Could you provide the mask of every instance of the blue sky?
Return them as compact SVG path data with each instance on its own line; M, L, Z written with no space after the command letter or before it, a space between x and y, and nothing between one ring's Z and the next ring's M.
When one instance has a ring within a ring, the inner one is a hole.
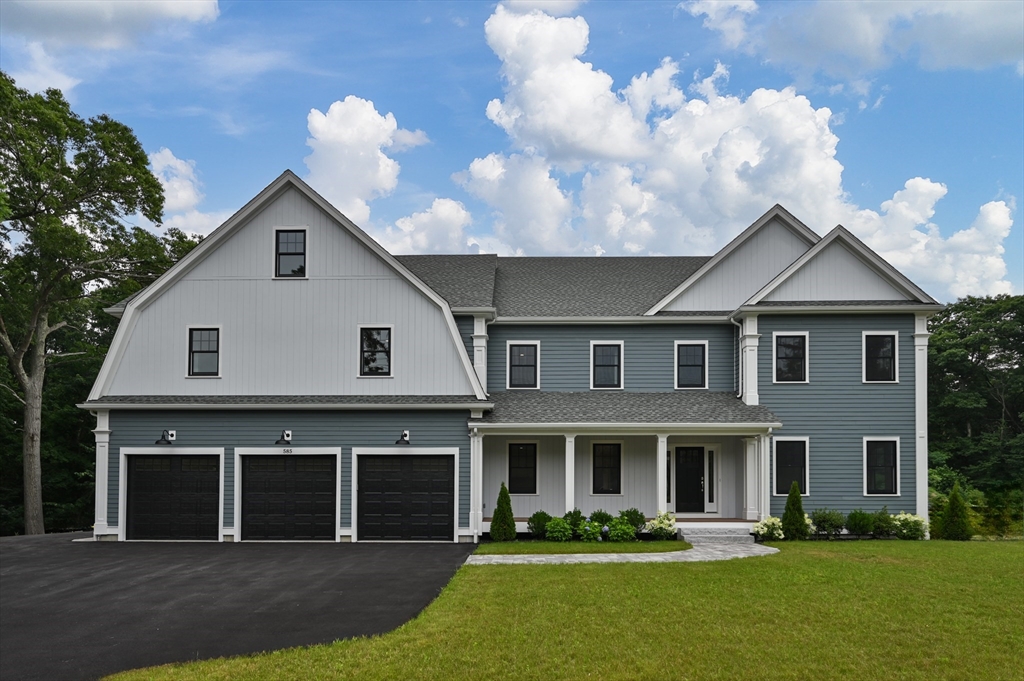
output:
M0 67L28 89L60 87L81 115L109 114L135 129L167 191L166 224L206 234L288 167L394 252L497 252L503 254L711 254L777 201L822 235L841 222L941 301L964 295L1024 291L1024 240L1018 206L1024 187L1024 2L847 3L697 2L251 2L6 2L0 3Z

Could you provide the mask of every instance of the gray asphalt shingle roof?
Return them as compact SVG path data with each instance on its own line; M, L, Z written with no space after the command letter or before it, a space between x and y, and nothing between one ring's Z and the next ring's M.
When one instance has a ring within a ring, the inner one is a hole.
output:
M532 424L553 423L629 423L772 424L781 421L763 405L749 406L729 392L698 392L694 391L666 393L595 392L493 392L489 397L495 405L494 410L471 422L503 424L528 423Z
M489 255L416 255L396 256L397 260L404 265L453 307L492 307L497 256L489 253Z

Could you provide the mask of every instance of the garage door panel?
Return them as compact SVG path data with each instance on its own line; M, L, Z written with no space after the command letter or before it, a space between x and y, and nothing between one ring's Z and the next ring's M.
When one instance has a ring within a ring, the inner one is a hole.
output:
M454 458L450 455L387 455L383 456L361 455L358 462L358 507L357 530L359 539L420 540L452 540L454 535Z
M242 494L242 540L319 540L334 541L336 537L336 470L337 460L335 456L310 456L306 455L280 456L247 455L243 457Z
M169 454L165 456L145 455L129 455L128 462L126 538L131 539L201 539L216 540L218 536L220 491L219 456L186 456Z

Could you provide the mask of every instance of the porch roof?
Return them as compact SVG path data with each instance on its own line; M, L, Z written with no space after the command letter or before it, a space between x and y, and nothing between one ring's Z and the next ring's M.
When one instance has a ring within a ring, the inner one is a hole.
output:
M764 406L747 405L730 392L683 391L668 393L647 393L610 391L563 392L508 391L491 393L488 398L495 404L493 410L470 422L470 426L532 424L628 424L643 425L664 424L674 426L696 425L781 427L781 420Z

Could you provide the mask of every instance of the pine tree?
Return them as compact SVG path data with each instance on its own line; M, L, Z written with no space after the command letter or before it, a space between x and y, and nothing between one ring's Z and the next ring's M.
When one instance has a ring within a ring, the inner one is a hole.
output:
M490 536L493 541L514 541L516 538L516 528L511 503L510 495L504 482L501 486L494 515L493 516L490 529Z
M782 520L783 533L786 539L807 539L809 534L803 509L801 495L798 483L793 480L788 496Z
M950 493L948 502L942 517L942 535L945 540L968 541L972 536L966 503L960 491L958 481L953 487Z

